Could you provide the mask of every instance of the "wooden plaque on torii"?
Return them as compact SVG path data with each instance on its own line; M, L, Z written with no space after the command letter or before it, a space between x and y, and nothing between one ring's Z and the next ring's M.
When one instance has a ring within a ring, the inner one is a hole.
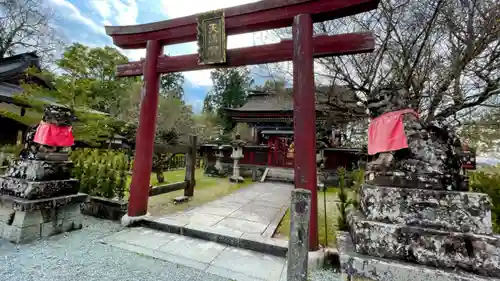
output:
M201 14L197 19L197 34L198 52L199 56L198 63L201 65L226 63L226 56L227 38L225 30L224 10L218 10Z

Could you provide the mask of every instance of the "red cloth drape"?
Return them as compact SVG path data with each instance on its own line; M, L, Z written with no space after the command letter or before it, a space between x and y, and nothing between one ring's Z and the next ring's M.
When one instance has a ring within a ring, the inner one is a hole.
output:
M368 154L373 155L377 153L400 150L408 147L407 138L404 131L403 115L408 113L413 114L418 117L418 114L412 109L405 109L397 111L388 112L370 121L368 133Z
M72 126L58 126L54 124L48 123L42 121L39 125L37 129L36 133L34 137L34 142L44 145L50 146L61 147L71 147L74 143L74 138L72 132Z

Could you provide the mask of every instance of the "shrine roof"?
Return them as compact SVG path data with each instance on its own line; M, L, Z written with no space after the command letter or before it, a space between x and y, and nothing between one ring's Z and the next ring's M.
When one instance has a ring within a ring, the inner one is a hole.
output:
M239 108L225 108L229 115L235 117L242 114L247 116L252 115L257 118L262 114L276 114L293 115L293 104L292 89L287 88L279 93L275 92L252 91L249 95L245 104ZM352 109L351 113L354 115L365 116L365 110L364 106L357 104L354 92L343 86L335 86L333 87L317 87L316 92L316 109L319 114L324 113L331 112L333 107Z
M23 107L30 107L30 106L15 99L14 96L25 91L19 84L23 80L28 83L34 83L47 88L53 88L44 78L34 75L26 76L26 72L30 67L34 67L40 70L40 60L34 51L29 53L24 53L9 57L0 59L0 102L8 103ZM47 104L57 105L62 106L56 103L54 99L48 98L38 98L38 100ZM86 112L104 115L109 115L106 113L89 109L85 109Z
M24 53L9 57L0 59L0 101L16 104L19 103L13 99L13 96L23 91L23 89L20 85L20 80L25 80L29 83L35 83L48 88L50 87L49 83L42 78L35 75L28 77L26 75L26 71L31 67L40 68L40 62L38 57L35 52Z
M25 76L26 72L30 67L34 67L40 70L40 60L34 51L29 53L24 53L9 57L0 59L0 81L9 83L14 84L19 84L19 80L26 78ZM47 87L51 86L43 78L33 75L30 78L34 79L34 81L30 81L41 85Z

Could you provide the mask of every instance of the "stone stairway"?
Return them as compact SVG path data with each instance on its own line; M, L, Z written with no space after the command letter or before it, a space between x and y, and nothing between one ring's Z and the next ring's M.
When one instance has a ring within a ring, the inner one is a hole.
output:
M264 173L264 175L261 180L262 182L271 181L275 181L293 183L294 181L294 169L292 168L268 168L268 169L267 173Z

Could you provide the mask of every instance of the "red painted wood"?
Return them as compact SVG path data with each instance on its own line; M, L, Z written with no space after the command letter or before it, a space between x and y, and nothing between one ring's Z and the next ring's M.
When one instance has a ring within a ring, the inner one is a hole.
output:
M145 72L143 94L141 105L139 126L136 138L136 151L135 155L129 201L128 215L132 217L141 216L147 213L150 179L154 146L154 141L158 100L160 76L156 71L156 67L159 55L162 53L162 46L157 40L148 42L146 59L145 64Z
M225 13L226 33L232 35L286 27L291 25L295 16L302 13L310 14L315 22L344 17L376 9L380 0L267 0L224 9ZM165 21L132 26L106 26L106 31L113 39L113 43L119 47L126 49L145 48L147 40L160 40L164 45L168 45L196 41L198 14Z
M315 92L313 48L312 40L313 34L313 22L310 15L304 14L295 17L292 30L294 47L293 58L294 127L294 131L297 132L294 137L295 151L308 152L306 153L296 153L294 160L294 177L295 187L310 190L312 194L311 199L311 209L309 227L309 245L310 251L316 251L318 248L318 223L317 200L316 145L316 132L315 95L310 94Z
M271 136L268 140L268 145L269 149L268 154L268 166L271 166L272 164L272 150L273 140Z
M185 55L181 56L161 56L158 61L157 71L160 73L179 72L206 69L216 67L235 67L239 66L261 64L292 60L293 54L293 44L291 40L286 40L279 43L227 50L227 63L224 65L199 65L198 60L198 54ZM314 57L337 56L349 54L364 53L373 51L375 46L375 38L371 32L366 32L362 33L353 33L328 36L318 36L311 40L314 48ZM117 71L117 76L137 76L142 75L144 60L136 62L132 62L127 64L119 65Z

